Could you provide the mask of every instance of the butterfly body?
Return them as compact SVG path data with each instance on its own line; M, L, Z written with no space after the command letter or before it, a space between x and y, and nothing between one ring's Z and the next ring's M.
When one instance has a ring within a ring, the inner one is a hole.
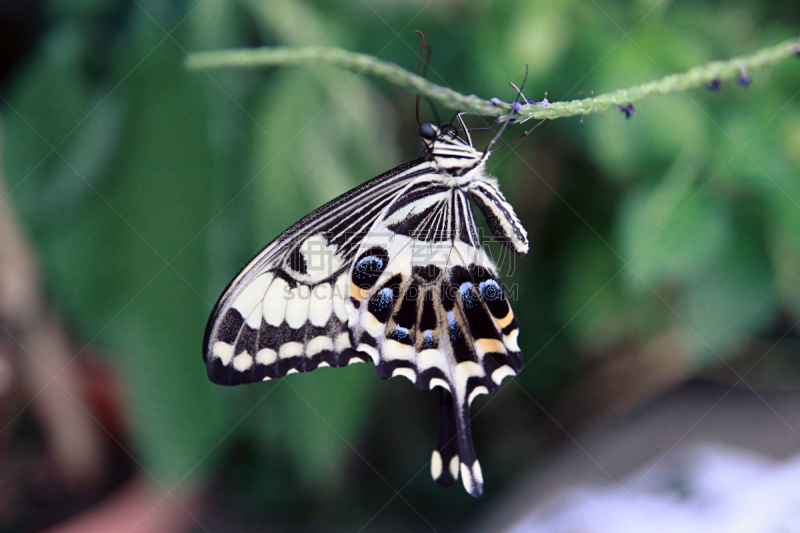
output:
M466 128L466 140L426 123L420 129L426 155L377 177L326 204L288 229L257 255L230 284L215 307L206 330L204 349L209 378L216 383L231 385L278 378L291 373L372 360L381 378L406 377L423 391L440 388L440 423L431 463L432 477L447 487L461 475L467 491L478 497L482 492L483 479L470 436L469 407L476 396L496 390L503 378L517 373L523 365L517 341L518 328L495 265L481 245L470 202L475 202L484 214L495 237L516 253L527 253L527 234L494 180L484 172L487 154L474 150Z

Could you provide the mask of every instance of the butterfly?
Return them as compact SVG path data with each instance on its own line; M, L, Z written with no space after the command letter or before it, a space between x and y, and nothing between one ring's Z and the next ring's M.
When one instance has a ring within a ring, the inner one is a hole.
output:
M438 432L430 463L433 480L448 488L460 477L469 495L481 497L484 481L471 436L470 405L478 395L495 392L505 377L516 375L523 366L518 340L518 325L494 262L483 248L470 202L475 203L482 212L494 237L518 255L529 249L526 230L484 166L491 150L477 151L460 115L461 127L428 123L419 126L424 155L374 178L328 202L290 227L256 255L230 283L211 313L204 338L204 356L210 381L227 386L269 380L290 374L371 361L382 379L403 375L423 391L440 388Z

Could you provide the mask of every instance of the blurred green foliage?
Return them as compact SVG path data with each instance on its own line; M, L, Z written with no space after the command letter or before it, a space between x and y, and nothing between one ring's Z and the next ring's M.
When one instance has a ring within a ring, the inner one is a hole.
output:
M278 382L229 390L208 383L200 354L205 321L216 298L246 260L291 223L334 196L418 154L413 97L381 82L323 68L253 71L187 72L181 65L188 51L250 45L331 45L374 54L414 70L419 44L412 30L423 30L434 51L428 77L463 92L512 99L508 81L518 82L529 64L528 96L561 100L617 89L774 44L800 33L800 6L795 2L669 2L649 0L467 2L288 0L188 1L52 0L46 3L47 27L35 51L7 87L2 112L4 169L11 197L39 248L50 294L79 339L116 357L122 370L137 456L154 477L169 487L213 472L236 487L241 512L287 519L303 508L309 521L336 512L343 520L364 521L394 494L379 477L399 488L422 469L403 494L424 514L435 511L445 529L486 504L433 486L425 465L434 437L434 398L420 395L406 383L381 382L369 365L290 377ZM507 284L517 284L520 341L528 365L516 382L548 406L572 385L583 358L623 345L640 346L676 327L698 369L719 365L784 314L794 323L800 313L800 60L753 74L752 86L653 98L638 104L632 120L616 113L550 122L488 164L533 236L531 254L518 260ZM491 502L545 444L533 430L538 408L512 383L491 399L478 401L474 426ZM416 516L397 499L385 516Z

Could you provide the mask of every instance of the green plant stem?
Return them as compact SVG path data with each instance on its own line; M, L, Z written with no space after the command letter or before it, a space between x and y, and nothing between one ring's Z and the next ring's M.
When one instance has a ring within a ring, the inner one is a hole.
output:
M437 85L392 63L367 55L334 48L316 47L299 48L280 47L276 48L237 49L192 53L185 63L190 69L206 69L226 67L253 68L271 66L298 66L325 65L350 70L357 73L376 76L396 85L430 98L440 104L450 108L486 116L507 116L510 109L510 103L502 102L496 104L473 95L463 95L451 89ZM654 94L666 94L706 86L716 80L723 81L737 78L745 72L773 65L797 54L800 49L800 38L794 38L776 46L765 48L749 55L740 56L726 61L715 61L680 74L673 74L651 82L585 99L543 104L523 104L517 114L523 121L529 119L549 119L594 113L637 101Z

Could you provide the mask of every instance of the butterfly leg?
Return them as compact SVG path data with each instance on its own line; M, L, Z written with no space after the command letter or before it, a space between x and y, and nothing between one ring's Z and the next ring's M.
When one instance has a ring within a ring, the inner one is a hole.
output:
M458 478L459 470L458 442L454 404L450 393L440 388L439 393L439 415L438 428L435 448L432 454L431 463L431 473L434 480L442 486L448 488L452 486Z

